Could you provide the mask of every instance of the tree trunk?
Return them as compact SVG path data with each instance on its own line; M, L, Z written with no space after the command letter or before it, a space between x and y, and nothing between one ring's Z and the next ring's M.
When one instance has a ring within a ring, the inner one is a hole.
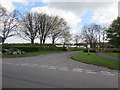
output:
M43 41L43 46L45 43L45 38Z
M52 43L52 45L55 45L55 42L53 38Z
M99 48L101 48L101 46L100 35L99 36Z
M43 39L43 46L45 44L46 38L46 34Z
M54 47L55 43L55 39L56 38L52 37L52 44Z
M7 38L2 38L2 45L4 45L4 43L6 39Z
M90 42L90 48L93 48L93 44L94 43Z
M42 45L42 39L40 37L40 45Z
M34 44L34 39L31 39L31 44Z
M105 38L103 33L103 43L102 47L104 50L104 40Z

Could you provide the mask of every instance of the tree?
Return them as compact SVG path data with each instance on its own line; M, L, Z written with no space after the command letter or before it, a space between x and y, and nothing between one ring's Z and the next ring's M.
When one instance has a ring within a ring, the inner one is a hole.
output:
M108 29L108 25L106 24L102 24L102 28L103 28L101 33L102 33L101 37L102 35L102 47L104 48L105 47L105 43L107 35L106 34L106 30Z
M40 45L44 45L47 37L48 37L48 36L52 38L52 43L54 44L55 42L58 38L63 32L63 31L67 29L67 24L65 20L61 18L60 18L57 16L50 16L44 13L27 13L23 19L23 22L21 26L24 26L22 30L19 32L23 32L20 35L23 39L28 40L30 40L33 45L35 39L38 38L40 39Z
M63 47L65 47L65 45L69 45L70 44L71 36L69 29L69 26L68 29L67 29L62 33L61 40L63 44Z
M53 46L57 40L62 36L63 32L65 32L66 29L69 29L67 23L63 18L58 18L60 17L57 16L53 17L53 23L51 24L52 26L50 31L50 35L52 42Z
M5 15L6 15L7 10L3 7L0 5L0 17L4 16Z
M117 19L113 21L111 25L109 27L107 31L106 29L107 35L107 36L109 43L110 43L115 46L119 48L120 46L120 17L117 18Z
M37 36L38 30L38 14L36 13L27 13L23 18L22 22L21 23L22 28L21 29L19 34L22 38L26 40L31 41L31 44L34 44L34 40L39 36Z
M10 37L15 36L17 34L16 31L19 25L19 19L18 18L19 12L15 10L11 13L5 14L5 15L0 17L1 21L0 24L1 22L0 29L2 40L2 44L4 44L5 40ZM7 12L6 11L6 13L7 13Z
M97 47L96 46L96 45L98 41L98 36L96 31L96 27L94 25L96 24L91 24L89 25L84 25L82 29L83 29L82 34L83 37L82 37L85 43L86 42L88 45L89 43L91 48Z
M81 38L81 36L79 35L75 35L73 38L73 39L75 42L76 48Z
M96 32L96 33L98 40L98 44L100 48L101 46L102 41L101 40L103 32L104 31L101 25L95 24L93 24L93 27Z
M91 48L96 47L98 44L100 48L102 46L102 42L103 44L105 40L105 36L106 32L105 33L106 27L98 24L91 24L89 25L84 25L83 28L82 34L82 38L86 43L91 45Z
M47 37L50 33L50 32L52 25L53 22L52 17L51 17L46 14L41 14L43 13L39 14L38 22L39 26L38 33L40 41L41 46L42 45L44 45Z
M41 14L43 13L39 14L39 19L37 20L39 20L38 24L39 24L38 34L40 39L40 44L43 45L44 45L45 42L47 37L50 37L52 41L53 46L55 43L66 29L68 29L67 22L62 18L57 17L59 16L50 16L46 14Z

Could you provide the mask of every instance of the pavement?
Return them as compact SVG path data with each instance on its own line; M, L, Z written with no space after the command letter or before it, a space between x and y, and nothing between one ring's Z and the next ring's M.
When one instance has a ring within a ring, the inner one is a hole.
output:
M71 59L71 56L77 53L82 53L79 51L74 51L72 52L66 52L51 54L35 56L28 57L12 58L4 58L2 61L2 87L5 88L118 88L118 77L119 75L117 70L113 70L102 67L100 67L93 65L83 63L75 61Z
M105 55L104 53L96 53L97 56L103 57L107 59L115 60L119 60L119 58L114 57Z

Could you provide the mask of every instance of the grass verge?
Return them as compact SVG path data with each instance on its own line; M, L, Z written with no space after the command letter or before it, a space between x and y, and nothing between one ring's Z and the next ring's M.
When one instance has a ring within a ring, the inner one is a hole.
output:
M119 56L120 58L119 53L109 52L108 53L104 53L105 55L114 57L118 58Z
M74 54L76 55L72 56L73 59L84 63L93 64L99 66L108 67L106 68L114 69L118 69L119 68L120 69L119 65L118 67L118 62L120 65L120 60L119 62L117 61L112 60L101 57L95 55L95 53L90 53L90 55L87 54L89 53L80 53L78 54Z
M58 51L53 50L55 51L43 51L31 52L26 52L25 54L17 55L2 55L2 58L6 58L19 57L31 56L35 56L43 54L47 54L54 53L64 52L65 51L56 50Z

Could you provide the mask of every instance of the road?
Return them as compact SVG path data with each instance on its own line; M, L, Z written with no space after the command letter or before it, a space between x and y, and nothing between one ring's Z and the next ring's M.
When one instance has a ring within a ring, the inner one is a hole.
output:
M2 83L3 88L117 88L118 86L118 72L115 70L111 70L103 67L99 67L92 65L78 62L71 59L71 55L73 55L76 53L81 53L77 51L73 51L75 52L65 52L52 54L35 56L30 57L12 58L4 58L2 61L2 71L3 69L2 76Z

